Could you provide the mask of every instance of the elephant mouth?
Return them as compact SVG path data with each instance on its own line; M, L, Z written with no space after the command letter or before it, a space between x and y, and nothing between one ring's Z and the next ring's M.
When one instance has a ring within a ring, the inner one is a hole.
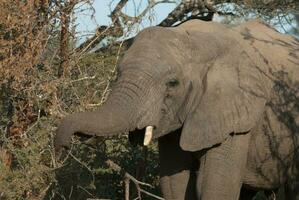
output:
M133 141L134 140L138 141L138 142L136 143L140 143L142 142L139 142L140 141L143 141L142 144L145 146L148 146L150 143L153 137L153 133L155 129L155 126L145 126L144 128L140 129L138 129L138 128L134 130L129 132L131 134L128 136L132 136L134 137Z

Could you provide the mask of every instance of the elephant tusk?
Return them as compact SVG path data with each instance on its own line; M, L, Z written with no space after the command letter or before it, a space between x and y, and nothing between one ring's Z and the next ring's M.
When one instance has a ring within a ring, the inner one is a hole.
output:
M147 126L145 131L144 142L143 141L144 146L150 145L148 144L151 142L153 131L153 126Z

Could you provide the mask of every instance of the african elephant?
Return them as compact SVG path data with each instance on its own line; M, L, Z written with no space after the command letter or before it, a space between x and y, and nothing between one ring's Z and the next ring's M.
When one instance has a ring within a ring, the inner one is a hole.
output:
M288 184L289 199L295 199L299 186L298 180L299 114L299 41L289 36L281 34L259 21L250 21L238 26L232 27L218 23L192 20L175 27L166 28L160 27L150 27L140 32L136 37L133 44L125 54L118 65L118 77L112 86L112 91L107 100L98 110L91 112L76 113L66 117L58 127L55 142L56 149L68 145L71 137L74 133L98 136L108 136L128 132L133 133L145 129L144 144L148 144L151 138L158 138L161 170L161 187L165 199L235 200L239 198L241 186L268 189L276 188L283 184Z

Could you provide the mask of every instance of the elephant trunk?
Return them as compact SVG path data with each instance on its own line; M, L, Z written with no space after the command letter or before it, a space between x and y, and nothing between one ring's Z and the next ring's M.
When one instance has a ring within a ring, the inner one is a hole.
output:
M85 135L94 136L110 136L115 135L126 132L134 128L131 124L132 124L132 111L124 105L118 103L114 101L108 99L99 109L95 111L87 112L77 113L70 115L64 119L58 127L55 138L54 144L56 150L60 150L63 146L67 147L69 144L72 136L76 133L80 133Z

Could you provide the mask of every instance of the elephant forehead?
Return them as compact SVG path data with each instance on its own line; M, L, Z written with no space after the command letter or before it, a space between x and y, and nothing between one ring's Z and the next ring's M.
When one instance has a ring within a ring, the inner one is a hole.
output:
M169 40L170 36L173 39L181 36L178 33L178 32L171 28L168 28L155 26L153 27L149 27L144 29L140 32L138 34L135 39L135 41L140 41L148 40L152 42L157 43L162 41Z
M167 73L174 70L173 69L173 68L178 66L179 64L172 59L149 57L148 57L139 56L131 59L127 59L119 64L119 69L123 74L126 73L131 73L132 69L136 74L136 71L143 71L154 76L161 74Z
M132 51L133 52L134 51L140 54L146 54L152 56L158 56L162 54L166 56L177 51L181 51L182 52L185 46L184 43L185 43L185 39L183 35L174 29L170 28L158 27L151 27L143 30L135 37L133 44L129 50L128 52Z
M125 54L120 64L120 69L124 68L139 67L148 68L157 67L166 69L170 67L175 67L179 66L183 64L185 58L182 52L175 48L172 48L171 43L165 44L167 43L161 43L156 45L152 43L144 42L132 46Z
M184 48L179 39L180 38L173 38L170 34L170 38L158 40L150 40L147 38L138 40L134 42L127 52L126 55L131 55L129 54L149 57L156 57L158 58L163 57L174 56L174 54L178 53L182 54Z

